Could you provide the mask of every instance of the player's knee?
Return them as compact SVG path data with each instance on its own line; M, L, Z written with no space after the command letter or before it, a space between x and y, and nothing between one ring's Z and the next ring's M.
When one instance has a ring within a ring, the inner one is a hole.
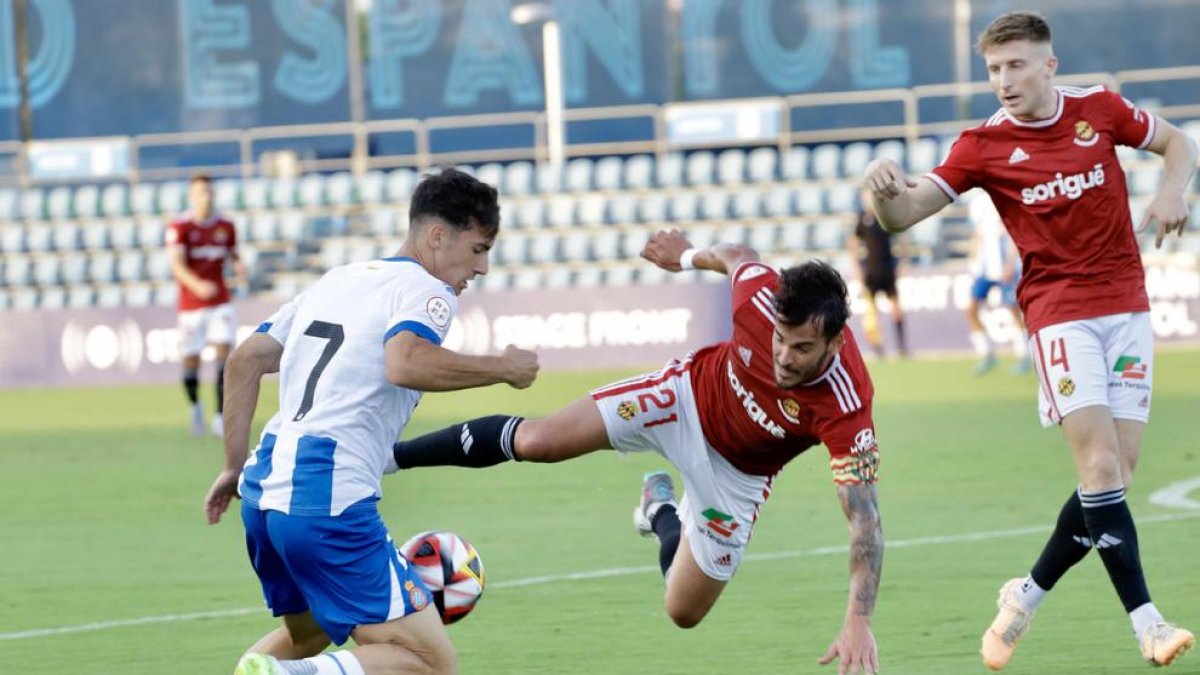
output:
M676 626L683 629L690 629L695 627L700 624L706 614L702 611L697 611L692 608L674 608L667 606L668 615Z
M1109 452L1100 448L1087 454L1080 463L1082 487L1085 491L1092 492L1112 489L1124 485L1124 471L1121 463L1115 452Z
M519 425L514 436L514 453L520 461L539 463L555 462L561 460L556 455L556 446L553 430L548 428L541 420L526 420Z

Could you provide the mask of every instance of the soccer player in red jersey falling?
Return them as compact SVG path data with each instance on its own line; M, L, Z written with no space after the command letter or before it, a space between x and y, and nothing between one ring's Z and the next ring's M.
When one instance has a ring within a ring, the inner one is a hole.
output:
M909 176L894 161L879 159L868 165L865 178L882 225L897 233L934 214L973 186L989 193L1021 255L1024 273L1018 288L1018 301L1026 317L1031 354L1040 378L1039 411L1044 425L1059 424L1074 458L1080 484L1063 505L1054 531L1028 576L1008 581L1000 591L998 615L981 639L983 660L992 670L1005 667L1043 597L1069 569L1095 547L1131 620L1144 659L1155 665L1168 665L1195 643L1193 633L1165 621L1151 601L1142 570L1135 527L1125 496L1138 459L1143 431L1149 416L1153 370L1153 341L1142 265L1129 207L1124 175L1115 151L1117 144L1149 150L1165 158L1161 183L1137 230L1156 222L1158 247L1170 232L1182 233L1189 216L1183 195L1196 165L1196 146L1177 128L1105 88L1054 87L1051 80L1059 64L1052 51L1050 27L1038 13L1022 11L1003 14L984 31L977 44L1002 107L982 125L962 132L944 163L919 180Z
M214 435L223 436L223 376L225 362L235 340L236 320L229 291L224 279L225 261L231 260L239 287L246 283L246 271L236 252L236 231L232 222L214 213L211 177L199 175L190 178L188 189L189 210L169 224L166 233L166 247L171 271L178 284L178 322L184 386L191 408L191 432L198 437L205 434L205 416L197 395L200 354L210 342L215 348L216 378L216 409L210 425Z
M819 662L839 661L839 673L876 673L880 667L871 625L881 571L883 543L875 486L879 454L872 417L873 387L855 339L845 324L849 313L846 286L836 270L816 260L779 272L763 263L751 247L724 244L694 250L679 231L656 233L641 254L665 270L706 269L730 275L733 331L730 340L701 349L654 372L601 387L546 418L529 420L501 415L479 418L395 445L396 468L447 465L481 468L505 461L560 462L602 449L659 452L680 471L685 492L679 503L668 472L647 473L633 522L642 535L658 537L660 566L666 579L666 612L679 627L692 628L706 616L739 566L761 506L771 492L774 476L793 458L819 442L826 446L837 493L850 528L850 591L843 627Z

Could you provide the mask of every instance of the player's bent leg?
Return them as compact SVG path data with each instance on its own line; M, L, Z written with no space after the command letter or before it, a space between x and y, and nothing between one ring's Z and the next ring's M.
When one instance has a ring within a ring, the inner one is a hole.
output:
M514 443L516 460L544 463L559 462L575 458L594 451L611 447L603 418L592 396L588 395L578 399L562 409L545 418L524 421L516 429Z
M431 604L419 611L385 623L359 626L350 635L359 646L351 651L362 666L366 675L386 675L416 673L429 673L439 675L452 675L457 672L456 656L447 632L435 607Z
M1107 406L1091 405L1071 412L1064 417L1061 424L1064 436L1072 452L1083 492L1101 492L1122 487L1120 445L1115 424Z
M681 628L692 628L699 624L715 604L728 582L711 578L701 570L692 552L686 532L681 537L674 559L666 578L665 607L669 616L675 624Z
M1145 423L1140 421L1116 419L1115 423L1119 446L1121 472L1123 485L1127 490L1130 488L1140 455L1143 434L1145 427Z
M302 659L317 655L327 648L331 643L330 639L317 623L309 611L299 614L286 615L282 617L284 625L267 634L248 649L246 653L261 653L288 660Z
M992 670L999 670L1005 667L1010 660L1020 640L1028 630L1035 612L1021 601L1021 584L1025 581L1020 578L1008 580L1000 590L997 601L998 611L992 623L983 635L981 643L981 654L984 664Z

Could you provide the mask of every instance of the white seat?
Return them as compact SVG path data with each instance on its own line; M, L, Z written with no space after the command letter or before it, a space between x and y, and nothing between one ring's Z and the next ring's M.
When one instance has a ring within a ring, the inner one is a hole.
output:
M148 183L140 183L133 186L129 194L130 206L131 211L135 214L152 214L157 213L157 203L156 199L157 185Z
M859 208L860 197L859 196L859 190L856 186L851 184L842 183L831 187L827 190L826 199L826 205L829 211L834 213L843 212L857 212Z
M622 170L624 187L638 189L645 189L650 187L654 180L654 161L652 157L647 155L637 155L626 159Z
M354 177L348 172L338 172L329 176L325 184L326 196L328 203L336 205L348 205L356 203L358 199Z
M924 137L919 139L908 148L908 170L915 174L925 174L932 170L940 162L938 142L932 138Z
M528 198L519 204L516 210L516 222L513 224L522 228L527 228L534 229L546 226L546 204L541 198Z
M5 284L9 286L23 286L28 284L32 281L33 275L33 264L31 258L22 254L21 256L10 256L5 259L3 272Z
M732 208L733 217L741 219L748 219L758 217L762 211L761 207L762 203L762 194L757 188L743 187L735 192Z
M602 225L605 221L605 216L607 201L603 194L591 193L581 196L578 202L577 223L584 225Z
M747 158L747 169L748 177L751 182L771 182L775 180L778 161L778 153L776 149L771 147L760 147L751 151Z
M0 226L0 252L9 253L16 253L26 251L26 229L14 224L5 224Z
M793 194L792 190L786 187L779 186L771 189L767 192L763 200L762 206L765 215L775 217L786 217L795 213L793 198Z
M139 219L137 227L137 240L139 245L144 248L155 248L165 246L166 225L160 218L152 217Z
M732 148L721 152L717 158L717 182L726 185L734 185L741 184L745 179L746 153L741 148Z
M750 226L748 234L748 246L763 254L770 253L775 250L777 240L779 236L778 228L774 223L768 222L760 222Z
M124 289L124 305L132 307L147 307L152 304L153 296L153 287L151 284L142 282L134 282L126 285Z
M305 206L320 206L326 204L325 185L325 178L322 174L316 173L311 173L302 177L298 185L298 197L300 205Z
M112 247L115 249L131 248L136 246L138 237L137 226L133 220L128 218L122 218L110 222L111 239Z
M562 260L570 262L579 262L589 260L591 253L591 236L588 232L580 230L575 230L563 236L561 242Z
M503 193L510 195L525 195L532 192L534 171L533 166L530 162L521 161L509 164L505 167L503 179Z
M613 196L608 202L609 220L614 224L623 225L635 223L638 219L638 202L635 198L628 194L621 193Z
M558 237L555 233L549 232L543 232L534 236L530 246L529 257L532 262L543 263L553 262L557 259L558 251Z
M74 285L69 287L67 295L66 306L70 308L84 308L91 307L94 303L96 294L93 288L87 285Z
M478 170L476 175L477 179L486 184L499 189L503 186L504 169L503 165L493 162L481 165Z
M592 189L592 183L593 163L590 158L577 158L571 160L566 164L564 180L565 187L568 191L575 192L584 192Z
M145 257L141 250L133 249L120 252L117 259L117 280L127 282L140 280L144 278Z
M269 186L269 192L271 205L275 208L287 208L297 206L297 186L296 181L289 179L278 179L271 182Z
M527 253L528 239L525 235L516 233L506 233L499 237L496 247L498 262L502 264L513 265L524 264L527 260Z
M670 216L673 221L688 221L695 220L698 212L699 200L697 194L693 192L680 192L671 196L669 203Z
M843 151L842 160L842 166L840 175L848 177L857 177L863 174L867 165L874 159L877 150L868 143L864 142L855 142L847 145Z
M71 188L64 186L58 186L50 190L46 198L46 212L50 219L62 219L71 217L73 215L72 192Z
M81 227L82 243L83 248L89 250L94 250L105 249L111 246L111 233L108 225L105 221L97 220L88 220L83 222Z
M538 166L535 173L536 188L538 192L545 193L556 193L562 191L563 187L563 172L562 167L544 164Z
M107 251L99 251L91 254L88 260L87 273L88 277L92 282L103 283L109 283L116 280L116 257L114 253Z
M566 195L558 195L551 197L548 201L548 225L555 227L569 227L576 223L575 215L576 203L575 199Z
M671 153L663 156L659 158L655 166L655 175L656 181L659 186L667 187L678 186L683 182L683 170L684 160L682 155L675 153ZM627 170L627 179L629 175Z
M667 202L665 197L660 193L651 193L642 197L639 202L638 211L641 221L648 223L661 223L667 220Z
M357 190L360 201L367 204L375 204L384 202L386 199L385 186L385 176L382 172L375 170L371 170L362 175L358 180L357 186Z
M53 248L53 231L50 226L41 224L35 224L29 226L26 230L25 239L28 250L32 252L39 252L48 251Z
M86 255L81 252L72 252L63 255L60 259L61 265L61 277L63 284L72 285L84 283L87 279L87 273L88 259Z
M57 223L52 228L52 237L53 247L59 251L73 251L80 248L82 241L81 231L79 226L75 222Z
M597 161L594 166L593 177L594 187L599 190L611 191L621 189L623 162L620 157L608 156Z
M75 216L81 218L90 218L99 215L100 211L100 189L95 185L90 184L77 187L73 197L73 211ZM0 217L4 217L1 213Z
M169 263L169 259L165 249L154 249L146 252L145 267L145 276L152 281L166 281L173 278ZM245 261L245 250L249 247L240 247L239 256Z
M729 215L730 194L726 190L712 189L704 192L701 198L700 213L700 217L705 220L725 220Z
M188 183L184 181L170 181L158 185L157 194L158 209L159 213L166 214L173 216L187 208L186 197ZM242 187L239 181L234 199L235 205L244 200L242 193ZM238 205L232 208L239 208Z
M237 179L226 178L214 181L212 186L213 192L213 199L215 208L220 211L238 210L242 207L241 186L241 181ZM159 194L161 205L163 193L161 188ZM163 210L171 212L168 208Z
M55 285L61 282L61 264L59 258L53 255L44 255L34 258L33 269L33 279L36 284L40 286L48 286Z
M615 229L609 228L601 230L590 235L591 245L591 250L594 258L598 260L614 260L621 257L621 249L622 233Z
M795 194L795 207L798 214L805 215L815 215L823 212L823 192L819 187L810 185L797 190Z
M115 284L107 284L97 288L95 306L102 308L114 308L123 305L123 297L122 286Z
M639 257L649 238L650 232L645 228L637 228L626 231L623 236L621 242L621 251L622 257L630 259L635 259Z
M806 180L809 176L809 169L808 165L810 152L806 146L793 146L786 151L781 159L780 172L783 178L787 180Z
M696 151L687 156L685 171L688 185L707 185L712 184L714 178L715 158L710 151Z
M841 168L841 147L835 144L830 143L817 146L812 152L812 176L819 179L830 179L839 177Z

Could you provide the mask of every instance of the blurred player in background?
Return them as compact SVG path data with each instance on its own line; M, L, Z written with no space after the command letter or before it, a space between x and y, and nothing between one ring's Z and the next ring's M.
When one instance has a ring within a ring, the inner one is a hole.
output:
M826 446L838 496L850 529L850 592L843 626L820 662L839 660L840 673L876 673L880 667L871 625L882 565L883 543L875 486L879 455L872 416L873 386L854 338L845 324L849 313L844 282L833 268L816 260L780 272L762 263L753 248L726 244L695 250L678 230L653 235L641 254L665 270L706 269L729 275L733 297L732 340L704 348L657 371L599 388L546 418L531 420L501 415L479 418L395 445L398 467L453 465L480 468L507 461L559 462L611 447L621 452L658 451L680 471L685 489L683 501L677 503L672 479L666 471L647 474L633 520L639 533L659 539L659 563L666 580L666 612L679 627L692 628L707 615L740 564L760 508L771 492L774 477L790 460L819 442Z
M190 178L188 189L189 211L170 223L166 232L166 246L171 272L178 284L178 323L184 387L191 409L190 432L197 436L205 435L205 413L198 396L198 375L201 353L208 344L213 344L216 368L215 385L215 413L211 420L212 434L223 435L224 372L225 362L234 343L237 323L229 289L225 282L225 262L231 261L238 287L246 285L246 270L236 251L236 230L234 224L214 211L212 181L206 174Z
M970 330L970 340L979 360L975 368L976 375L982 375L994 368L997 362L994 345L981 320L981 313L993 288L1000 288L1002 304L1010 311L1014 328L1013 351L1017 361L1013 368L1013 374L1025 374L1032 368L1028 353L1024 323L1016 300L1016 289L1020 274L1020 261L1015 247L989 197L983 192L974 194L969 203L969 219L973 226L971 271L974 276L969 304L965 312Z
M933 214L974 186L989 193L1022 257L1022 277L1017 293L1030 333L1029 344L1040 379L1039 410L1044 425L1059 424L1074 458L1080 483L1061 509L1056 528L1029 575L1008 581L1000 591L998 616L982 637L984 664L996 670L1007 664L1043 597L1094 546L1129 617L1143 657L1154 665L1168 665L1195 643L1193 633L1166 622L1151 600L1143 574L1135 525L1125 495L1138 460L1144 427L1149 418L1153 372L1153 340L1144 272L1130 212L1124 174L1114 149L1118 144L1149 150L1165 158L1161 182L1136 231L1155 223L1157 247L1170 232L1182 234L1189 216L1183 195L1196 166L1197 148L1178 128L1102 87L1055 87L1051 80L1057 69L1049 26L1038 13L1020 11L1003 14L986 29L977 44L1002 107L981 126L964 131L941 166L915 180L893 161L881 159L868 164L865 178L881 222L892 231L902 231Z
M853 235L847 239L848 252L859 269L867 307L863 322L865 337L877 356L882 358L885 352L883 335L880 326L877 296L884 293L890 302L899 356L908 357L904 327L904 318L896 286L899 262L893 251L892 235L878 224L869 195L865 190L861 199L861 210Z
M536 354L511 347L499 358L462 355L440 347L469 280L488 271L488 255L500 226L496 191L464 173L451 169L424 179L411 197L409 234L396 257L337 266L274 315L234 351L229 364L229 397L224 466L205 498L207 522L216 524L234 496L240 496L248 551L269 608L284 624L255 643L238 664L236 675L346 675L456 672L455 654L437 610L427 611L433 596L399 553L377 511L381 478L392 459L392 446L425 391L451 391L503 382L520 389L529 386L538 370ZM248 439L263 374L280 372L279 411L266 425L257 450L247 462ZM353 636L358 648L321 654L331 641L340 645Z

